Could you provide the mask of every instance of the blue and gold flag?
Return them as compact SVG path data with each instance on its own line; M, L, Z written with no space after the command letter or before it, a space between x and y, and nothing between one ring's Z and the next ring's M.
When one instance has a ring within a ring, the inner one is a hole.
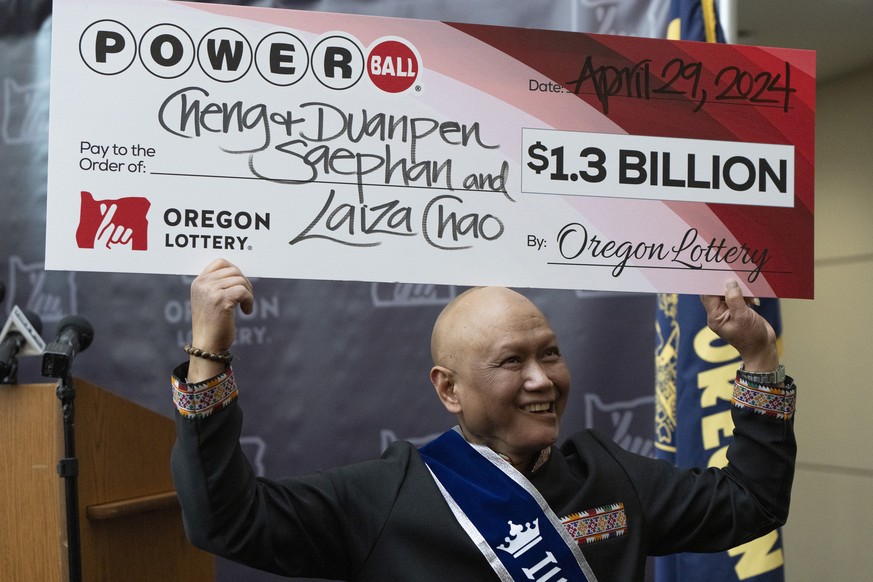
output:
M690 40L710 42L726 42L724 34L719 22L715 0L672 0L670 5L667 35L670 40Z
M721 341L707 326L705 310L697 296L663 294L659 296L656 324L656 390L655 423L657 456L682 467L724 466L727 462L726 451L732 440L733 425L730 414L733 381L741 359L735 349ZM655 582L685 582L703 580L710 582L784 582L784 562L781 531L777 530L756 540L724 552L707 554L685 553L655 559ZM724 42L714 0L672 0L668 35L670 39ZM778 299L762 299L759 311L771 324L781 339L781 323Z
M659 298L656 322L656 393L655 418L657 456L684 468L727 465L726 451L732 440L733 425L730 412L733 383L740 360L736 350L722 341L707 326L705 312L699 298L691 295L661 294ZM655 582L685 582L703 580L710 582L734 582L751 580L755 582L783 582L784 576L781 532L777 530L756 540L724 552L704 554L686 553L660 557L655 560ZM772 324L779 338L781 334L779 304L777 299L762 299L759 312Z

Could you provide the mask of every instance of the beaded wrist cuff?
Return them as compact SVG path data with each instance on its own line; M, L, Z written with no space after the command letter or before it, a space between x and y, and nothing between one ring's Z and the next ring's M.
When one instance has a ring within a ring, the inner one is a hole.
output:
M792 378L786 376L785 387L777 387L754 383L743 379L738 375L735 381L732 402L735 407L751 410L757 413L785 420L791 419L795 411L796 399L796 388Z
M177 409L182 416L190 418L203 418L225 407L237 398L238 392L233 373L232 368L228 367L226 371L206 381L193 384L187 384L181 381L174 375L171 380L173 388L173 400Z

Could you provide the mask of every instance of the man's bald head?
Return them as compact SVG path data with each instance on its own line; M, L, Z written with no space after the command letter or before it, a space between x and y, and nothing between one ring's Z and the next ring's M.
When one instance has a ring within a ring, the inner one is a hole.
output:
M453 368L458 359L469 347L490 337L489 329L493 330L511 312L515 314L522 313L530 317L539 317L545 319L540 310L528 299L515 291L502 287L474 287L464 292L452 300L444 309L435 322L432 334L431 347L433 364Z

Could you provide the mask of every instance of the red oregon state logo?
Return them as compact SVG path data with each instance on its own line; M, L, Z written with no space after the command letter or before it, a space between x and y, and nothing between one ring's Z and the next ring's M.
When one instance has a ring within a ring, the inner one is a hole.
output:
M418 57L413 49L404 42L398 39L389 39L378 43L371 50L367 58L367 72L374 86L386 92L397 93L407 90L413 85L418 77L420 65Z
M95 200L90 192L81 191L80 219L76 234L76 241L79 248L111 248L115 246L126 247L132 250L148 250L148 226L147 213L151 203L146 198L140 197L130 197L115 199Z

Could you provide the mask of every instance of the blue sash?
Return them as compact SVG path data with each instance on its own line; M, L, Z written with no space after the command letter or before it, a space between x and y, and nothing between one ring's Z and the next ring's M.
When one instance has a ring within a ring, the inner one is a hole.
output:
M597 582L595 577L577 544L537 491L522 474L489 448L468 443L457 430L450 430L419 450L442 493L459 522L489 562L502 581L533 580L540 582Z

